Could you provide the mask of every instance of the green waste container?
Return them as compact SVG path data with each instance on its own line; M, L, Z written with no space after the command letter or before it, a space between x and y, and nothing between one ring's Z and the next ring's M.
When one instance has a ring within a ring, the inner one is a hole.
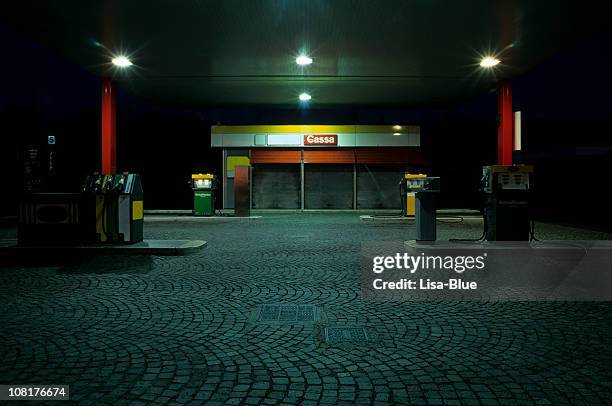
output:
M207 192L201 191L194 191L194 203L193 214L196 216L210 216L214 215L214 208L213 195L212 191Z
M194 191L194 199L193 212L194 216L213 216L215 213L215 176L211 174L192 174L192 188Z

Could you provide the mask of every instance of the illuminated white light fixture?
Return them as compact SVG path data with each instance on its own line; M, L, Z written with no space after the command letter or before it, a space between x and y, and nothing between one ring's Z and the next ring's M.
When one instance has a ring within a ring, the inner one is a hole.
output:
M133 65L132 63L127 57L123 56L117 56L112 59L112 63L116 66L121 68L125 68L130 66Z
M400 125L395 125L391 128L393 128L393 130L398 131L402 130L402 126Z
M497 65L501 62L500 60L496 58L491 56L486 56L488 57L483 57L480 63L480 66L485 68L489 68L493 67Z
M399 132L394 132L393 134L394 136L398 136L402 134Z
M296 57L295 61L298 65L303 66L312 64L313 60L313 59L305 55L301 55L297 57Z
M306 93L301 93L299 96L299 100L305 102L312 100L310 99L312 98L310 94Z

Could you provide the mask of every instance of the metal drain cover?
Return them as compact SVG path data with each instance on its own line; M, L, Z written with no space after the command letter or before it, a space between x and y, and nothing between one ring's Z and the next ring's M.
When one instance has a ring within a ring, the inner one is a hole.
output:
M257 320L263 322L313 322L318 320L319 314L315 305L280 304L265 304L267 305L262 305Z
M363 342L368 341L368 336L365 328L361 327L326 327L325 330L325 341L329 343L346 343Z

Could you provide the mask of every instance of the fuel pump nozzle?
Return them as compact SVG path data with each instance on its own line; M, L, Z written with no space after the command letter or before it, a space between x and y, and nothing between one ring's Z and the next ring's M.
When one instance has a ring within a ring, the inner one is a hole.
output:
M125 175L115 175L115 180L112 186L112 191L117 193L121 193L124 191L125 187Z
M92 189L94 193L98 193L102 191L103 179L102 175L98 173L96 174L94 174L95 179L94 179L92 187Z

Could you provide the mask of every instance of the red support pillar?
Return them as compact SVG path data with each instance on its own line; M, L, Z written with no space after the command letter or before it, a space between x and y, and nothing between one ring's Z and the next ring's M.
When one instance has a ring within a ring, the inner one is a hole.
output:
M102 98L101 102L102 132L102 174L116 174L116 109L115 86L111 79L107 78L102 78Z
M513 138L513 122L512 99L512 82L509 80L502 80L498 86L498 115L499 119L498 134L498 164L503 165L512 165Z

